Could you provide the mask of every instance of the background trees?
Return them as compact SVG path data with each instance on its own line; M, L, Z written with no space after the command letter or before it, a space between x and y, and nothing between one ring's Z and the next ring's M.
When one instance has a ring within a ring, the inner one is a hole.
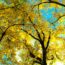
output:
M4 4L0 4L1 5L0 8L0 59L1 65L3 64L4 65L26 65L24 64L31 65L39 64L42 65L57 65L58 62L59 64L63 65L65 61L64 59L65 57L65 51L64 53L65 47L64 49L65 45L65 40L64 42L65 38L65 29L64 31L65 25L64 19L65 15L64 13L65 8L63 7L65 7L64 3L60 3L63 2L62 0L61 2L59 1L53 0L55 1L51 0L48 1L44 0L35 1L33 0L34 1L27 0L29 1L25 0L26 1L22 0L14 0L8 1L10 0L6 0L2 2L4 2Z

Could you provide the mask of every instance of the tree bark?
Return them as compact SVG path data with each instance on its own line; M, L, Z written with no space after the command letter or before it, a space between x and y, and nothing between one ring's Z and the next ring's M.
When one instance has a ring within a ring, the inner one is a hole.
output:
M42 64L40 65L47 65L46 60L46 49L42 49L43 56L42 60Z

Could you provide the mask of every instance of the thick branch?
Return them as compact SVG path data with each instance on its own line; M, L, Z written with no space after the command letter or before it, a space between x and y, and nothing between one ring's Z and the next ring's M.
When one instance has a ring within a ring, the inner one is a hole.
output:
M45 36L44 32L42 32L43 36L43 48L46 48L44 46Z
M55 1L51 1L47 2L41 2L33 6L33 8L36 6L40 5L44 3L52 3L65 7L65 4L60 3Z
M60 2L50 1L50 3L54 3L61 6L65 7L65 4L59 3Z
M65 4L60 3L55 1L49 0L49 2L41 2L33 6L33 8L36 6L40 5L44 3L52 3L65 7ZM14 8L22 4L19 3L14 6L3 8L0 9L1 10L7 9L10 8Z
M50 43L51 34L50 33L52 32L49 32L49 35L46 48L47 49Z

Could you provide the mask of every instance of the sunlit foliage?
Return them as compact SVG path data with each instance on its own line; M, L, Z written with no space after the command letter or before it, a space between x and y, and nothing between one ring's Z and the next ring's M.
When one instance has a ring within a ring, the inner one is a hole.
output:
M64 65L65 63L65 1L63 0L0 0L0 65L27 65L25 64L30 65Z

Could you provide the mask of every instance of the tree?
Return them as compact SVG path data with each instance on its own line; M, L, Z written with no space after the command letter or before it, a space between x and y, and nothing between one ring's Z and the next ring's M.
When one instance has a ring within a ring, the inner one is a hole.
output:
M21 48L25 48L27 49L26 53L27 52L29 53L25 55L26 54L22 54L28 59L24 59L26 60L30 59L27 57L31 57L33 58L33 62L31 64L37 63L41 65L47 65L47 61L49 60L53 60L54 59L54 55L52 54L50 56L50 52L51 53L54 53L57 58L60 60L61 60L59 56L56 52L58 52L58 48L59 49L62 47L56 48L55 49L54 46L55 44L56 43L57 43L57 41L53 41L55 42L53 45L53 47L50 45L52 45L51 42L52 44L52 39L57 38L54 40L58 39L57 40L59 39L61 42L61 40L65 42L64 40L65 38L61 38L60 36L60 38L55 36L56 35L62 32L61 31L65 32L64 31L64 25L58 25L56 28L55 24L59 22L60 24L59 20L61 21L62 19L65 15L63 14L58 14L58 16L57 20L56 20L53 22L49 22L44 20L41 15L40 10L42 4L46 5L47 4L56 4L56 7L65 7L65 5L61 3L56 1L50 0L47 2L48 1L43 1L43 0L38 3L34 5L29 4L27 1L22 1L22 3L21 3L17 0L11 0L11 2L10 2L7 0L6 1L6 3L9 4L9 3L12 4L13 2L13 5L5 7L5 6L0 7L0 10L2 10L0 18L1 18L1 22L0 29L1 33L0 40L1 45L5 45L4 48L8 48L4 51L4 49L3 52L5 52L5 55L7 52L9 56L11 51L11 54L14 59L15 57L15 53L16 55L15 50L16 50ZM27 38L31 38L33 40L34 38L35 42L36 46L35 46L36 48L34 49L29 43L27 40L29 39ZM40 49L42 49L42 54L38 52L39 50ZM15 61L11 58L11 57L9 58L12 59L13 62L16 62L17 65L16 58ZM19 65L27 64L23 62L23 64L21 63L19 63ZM38 55L35 54L38 53L40 54L40 58ZM54 26L54 29L50 27L50 26ZM21 41L20 38L22 35L24 38L21 38ZM39 48L36 52L36 50L35 50L37 48ZM34 9L37 7L37 10ZM19 44L19 43L23 43L24 44ZM53 49L56 51L52 52L54 50ZM64 48L64 43L63 46ZM62 50L64 49L63 47ZM2 56L2 51L1 53ZM43 6L42 8L44 8ZM26 35L26 39L25 37ZM7 57L6 59L8 59ZM2 62L4 62L3 60ZM57 13L56 14L57 16ZM20 35L21 33L21 36ZM24 36L23 35L24 33ZM15 49L14 48L15 46Z

